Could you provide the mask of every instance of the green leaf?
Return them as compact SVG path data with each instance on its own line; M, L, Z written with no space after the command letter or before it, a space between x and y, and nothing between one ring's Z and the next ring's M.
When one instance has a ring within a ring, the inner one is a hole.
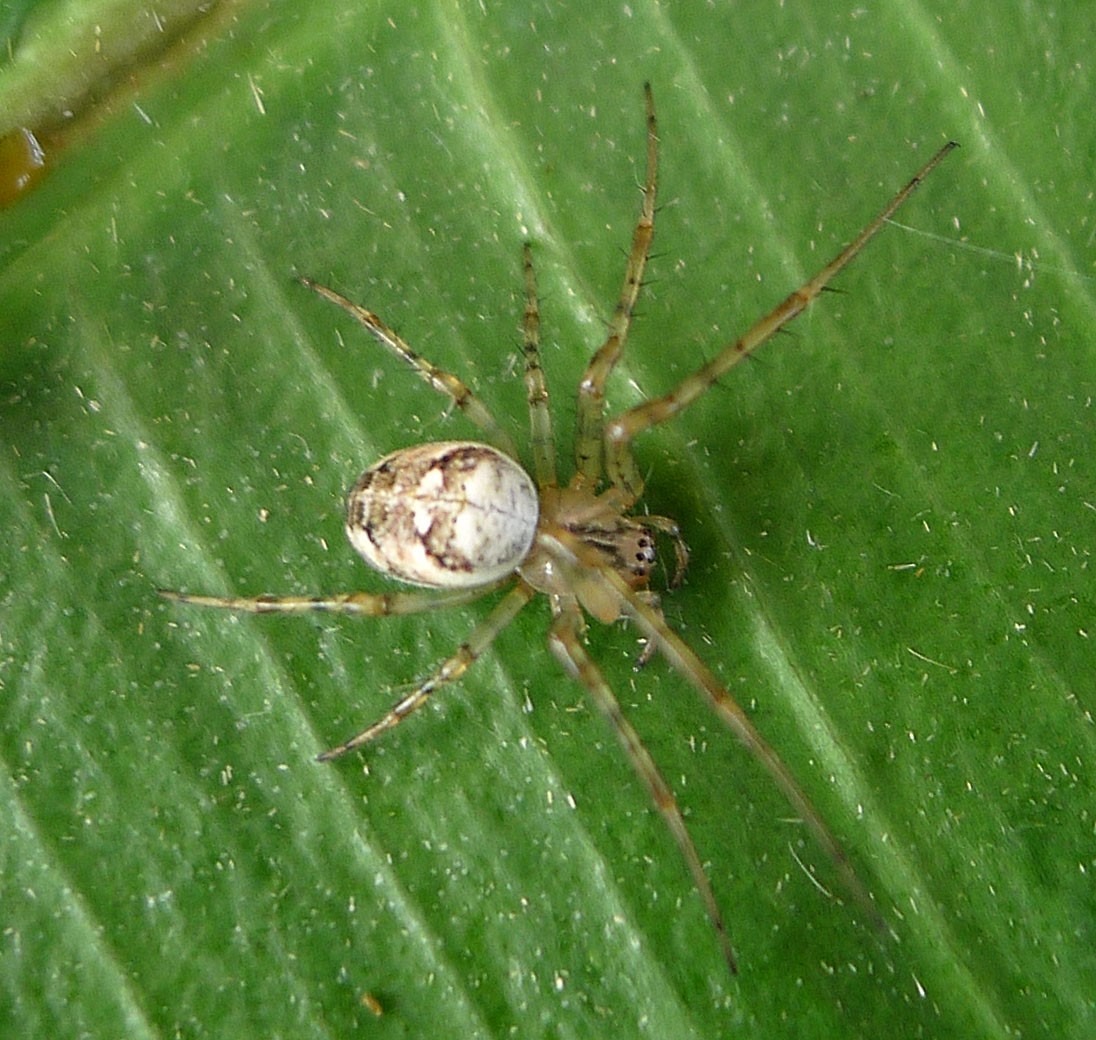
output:
M1088 183L1094 148L1087 18L1072 8L1011 3L822 9L817 5L365 5L245 6L193 59L127 99L16 208L0 214L0 523L0 687L3 827L0 1016L18 1036L845 1036L1084 1037L1095 1020L1092 678L1096 341ZM610 733L546 651L547 603L529 607L466 678L363 755L321 766L312 757L374 718L462 639L490 605L385 621L238 617L163 603L154 590L303 593L387 587L357 562L342 536L341 495L368 462L403 444L475 433L461 417L293 277L308 273L377 311L427 357L461 375L520 439L526 419L519 360L522 240L534 242L554 417L566 449L578 380L618 293L643 170L642 81L654 83L663 159L655 259L612 404L666 390L829 258L945 138L964 144L808 316L680 418L641 439L650 511L677 517L694 554L687 585L666 598L666 615L725 681L822 810L894 931L877 937L763 772L661 661L634 675L635 633L592 626L589 643L683 804L743 967L730 979L685 868Z

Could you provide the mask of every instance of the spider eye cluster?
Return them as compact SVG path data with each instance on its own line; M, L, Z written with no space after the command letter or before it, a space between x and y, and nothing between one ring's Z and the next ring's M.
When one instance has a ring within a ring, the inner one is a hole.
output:
M636 540L634 551L634 568L637 573L647 573L650 566L656 559L656 549L654 539L644 531Z
M516 461L494 448L477 442L442 442L415 446L392 453L374 464L359 479L348 496L346 530L351 546L378 572L412 584L435 588L473 588L499 580L515 570L530 552L539 518L538 496L531 478Z
M631 585L638 587L644 587L650 575L651 569L657 558L656 542L654 536L644 528L639 526L620 532L618 551L622 567Z

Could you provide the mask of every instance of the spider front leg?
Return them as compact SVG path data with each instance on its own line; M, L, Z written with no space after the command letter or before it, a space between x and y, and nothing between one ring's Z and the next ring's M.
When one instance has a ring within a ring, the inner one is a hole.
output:
M595 705L613 728L637 776L643 782L676 843L703 901L710 922L719 940L724 957L732 973L737 973L737 965L721 912L695 846L689 834L674 795L637 732L621 711L619 702L600 670L587 653L583 644L584 620L575 601L561 601L558 597L553 600L554 619L549 638L550 647L567 672L588 691Z
M591 360L580 382L576 419L575 450L576 471L570 486L577 488L596 486L602 477L605 384L623 352L637 299L640 292L654 234L658 149L657 124L651 87L645 83L647 138L646 170L641 212L634 231L622 289L610 323L608 336Z
M654 608L613 569L603 565L596 555L575 536L560 527L540 531L540 545L567 566L581 571L589 582L597 582L606 593L614 597L620 613L628 615L680 676L702 695L712 709L768 773L833 862L847 888L881 932L885 925L868 891L850 864L844 851L799 783L732 696L697 655L666 622L660 611Z
M674 417L705 393L731 368L760 347L802 313L861 251L927 177L958 144L948 141L892 198L875 218L819 272L794 291L772 311L757 322L741 337L723 348L714 358L661 397L651 399L621 414L606 424L604 432L604 446L606 474L611 483L634 502L643 490L644 482L631 453L631 442L642 432Z

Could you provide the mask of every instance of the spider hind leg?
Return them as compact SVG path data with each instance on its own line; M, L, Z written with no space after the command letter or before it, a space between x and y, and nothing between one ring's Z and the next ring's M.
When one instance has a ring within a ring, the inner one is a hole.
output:
M519 582L473 630L455 652L442 661L430 675L418 683L415 689L395 703L380 719L344 742L318 755L317 761L327 761L337 758L370 742L383 733L393 728L425 704L434 692L441 687L459 680L487 649L498 635L514 618L535 594L535 590L524 582Z

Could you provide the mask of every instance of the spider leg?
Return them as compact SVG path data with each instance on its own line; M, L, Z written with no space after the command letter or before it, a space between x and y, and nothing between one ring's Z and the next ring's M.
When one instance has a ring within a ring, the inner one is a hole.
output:
M950 141L942 147L858 234L855 238L815 275L794 291L780 304L757 322L739 339L723 347L717 355L663 396L646 401L611 420L604 429L604 446L606 473L610 482L624 493L629 504L637 499L645 484L630 451L631 442L638 434L677 415L705 392L732 367L765 343L804 311L821 293L835 276L855 258L923 181L957 145Z
M438 392L451 399L456 407L487 435L492 444L513 458L518 458L514 443L475 394L459 377L438 367L412 350L406 342L374 313L356 304L337 292L306 277L300 277L300 282L324 298L334 303L348 313L388 350L407 364Z
M523 350L525 361L525 380L530 420L531 442L535 474L539 487L553 487L557 485L554 438L549 405L549 392L540 359L539 342L540 322L535 275L530 244L523 244L523 269L526 292L526 301L523 320Z
M605 384L623 352L635 305L640 291L654 233L658 146L656 114L650 84L645 84L647 139L646 170L641 212L634 231L622 289L610 323L607 339L592 358L579 385L575 441L576 472L570 486L577 488L596 485L601 478L603 462L603 436Z
M459 648L439 665L432 674L420 682L411 692L394 704L384 716L348 740L318 755L317 761L328 761L368 743L382 733L393 728L423 705L438 688L458 680L485 651L501 631L505 628L536 593L534 589L523 581L519 581L482 622L476 626Z
M574 600L561 604L554 601L555 616L549 635L550 647L567 672L587 689L597 707L613 728L636 774L646 787L659 812L677 844L701 896L710 922L717 935L726 961L732 973L737 973L736 962L723 919L710 884L673 793L635 729L623 714L618 700L599 669L586 652L582 636L584 620Z
M174 602L251 613L299 614L310 612L326 612L368 617L376 617L411 614L444 609L473 601L490 592L511 579L507 579L477 588L446 591L439 590L374 594L368 593L348 593L323 596L291 596L223 597L191 594L169 590L157 590L162 597Z
M604 565L578 538L559 527L538 533L538 543L560 559L597 579L616 594L622 611L630 616L647 637L657 643L658 650L678 673L706 699L710 706L753 756L767 771L835 865L846 887L881 931L885 925L868 892L849 862L847 856L798 782L731 695L697 655L666 622L659 611L632 590L618 573Z

